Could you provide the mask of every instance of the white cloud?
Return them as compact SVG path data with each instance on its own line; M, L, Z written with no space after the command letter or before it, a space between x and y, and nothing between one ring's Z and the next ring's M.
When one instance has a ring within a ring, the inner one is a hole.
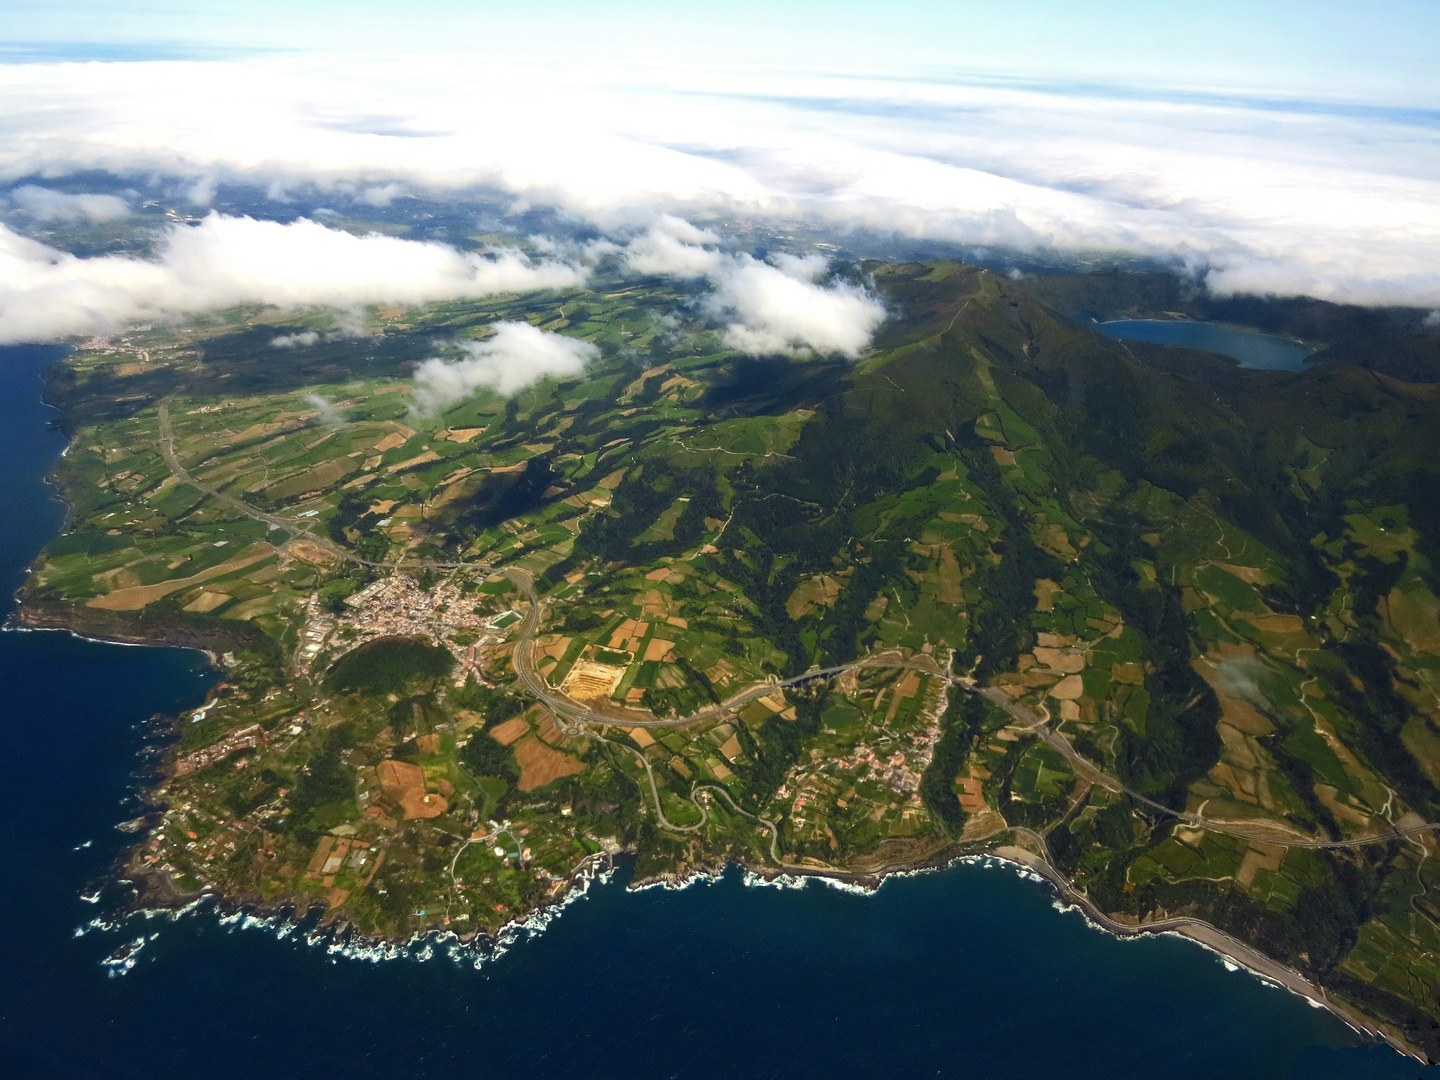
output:
M13 190L10 194L13 203L39 222L87 220L93 222L111 221L128 216L131 211L125 200L117 196L104 194L70 194L34 185L24 185Z
M321 425L333 425L342 423L345 419L343 413L337 406L318 394L312 393L306 395L305 400L317 409Z
M720 253L700 245L718 243L720 238L711 231L700 229L683 219L663 213L647 231L629 242L624 249L625 260L632 269L641 274L660 274L686 278L706 276L718 270L724 258Z
M83 259L51 249L0 226L0 343L49 340L73 335L107 333L138 320L173 318L253 302L289 308L323 306L346 308L375 302L415 303L582 285L588 271L567 262L533 262L514 250L502 250L490 256L462 252L445 245L377 235L357 236L302 219L287 224L211 214L195 227L173 226L160 245L156 261L116 256Z
M553 62L443 57L355 58L308 54L242 61L0 65L0 178L88 169L182 176L197 203L212 199L218 182L313 184L341 195L389 189L460 191L483 184L513 195L517 205L556 207L614 233L633 233L663 214L735 221L807 222L959 243L1174 256L1191 266L1212 268L1216 288L1309 293L1336 300L1440 305L1440 144L1424 114L1336 103L971 80L885 79L699 65L606 67L565 58ZM717 256L701 243L658 226L632 241L633 264L699 275ZM576 101L584 101L586 123L574 123Z
M857 358L886 315L882 304L865 289L841 282L823 286L814 283L828 271L828 260L817 254L799 255L776 253L767 264L744 254L727 254L702 245L719 243L719 236L672 215L662 215L650 228L623 247L628 265L639 273L708 278L714 290L701 303L711 314L728 323L724 337L728 345L754 355L811 351Z
M273 337L269 345L275 348L287 349L301 347L308 347L320 343L321 335L314 331L303 331Z
M587 363L600 356L600 349L589 342L542 330L523 322L503 321L494 324L494 334L484 341L460 343L468 357L460 360L430 358L418 366L414 374L415 398L423 412L434 412L469 396L482 388L488 388L506 397L547 377L563 378L581 375Z
M714 277L715 291L708 299L710 308L723 317L732 317L725 336L728 345L752 354L815 352L857 358L866 347L885 316L884 306L864 289L841 281L824 287L814 283L814 278L824 271L824 259L778 255L776 266L742 255L730 259Z
M190 188L187 196L190 202L198 206L208 206L213 202L217 187L218 179L212 171L198 178Z
M335 328L327 337L331 339L360 338L367 336L369 332L366 327L364 314L360 309L354 308L334 313Z
M359 193L356 200L374 207L387 207L398 196L403 193L403 185L393 182L386 184L373 186L366 188Z
M825 257L817 253L798 255L780 252L770 256L770 261L786 275L800 281L815 281L828 271L829 263Z
M271 347L283 349L312 346L321 342L360 338L368 336L364 313L356 308L334 313L335 328L323 334L313 330L304 330L276 336L270 340Z
M1427 327L1440 327L1440 307L1429 313L1423 320L1423 325Z

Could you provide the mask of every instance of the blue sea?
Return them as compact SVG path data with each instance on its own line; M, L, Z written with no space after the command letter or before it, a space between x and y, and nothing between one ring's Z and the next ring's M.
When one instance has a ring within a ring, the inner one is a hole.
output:
M1184 320L1116 320L1092 324L1094 329L1111 338L1188 347L1218 353L1235 359L1242 367L1269 370L1303 371L1307 358L1315 353L1314 348L1293 339L1235 328L1213 323Z
M0 900L0 1078L271 1080L296 1077L696 1080L750 1078L1123 1078L1408 1080L1437 1073L1362 1040L1332 1017L1177 938L1117 941L1056 908L1048 886L997 864L965 863L937 873L893 879L869 897L813 883L797 889L747 887L740 872L679 891L626 892L623 872L565 910L545 932L476 967L470 955L420 948L383 963L352 957L330 943L197 911L178 918L106 920L124 890L102 884L128 839L113 826L138 812L133 801L156 730L147 719L199 704L216 675L196 652L99 644L51 632L0 633L0 757L5 769ZM39 372L60 350L11 347L0 352L0 574L8 589L63 520L63 509L42 481L64 444L40 398ZM127 965L105 963L126 943L137 946Z

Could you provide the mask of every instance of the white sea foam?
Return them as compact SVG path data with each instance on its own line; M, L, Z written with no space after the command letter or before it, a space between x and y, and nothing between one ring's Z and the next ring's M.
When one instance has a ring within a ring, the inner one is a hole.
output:
M142 934L130 941L123 944L102 961L101 965L110 977L118 977L126 974L134 968L144 947L158 938L158 933L152 933L147 936Z
M112 919L105 916L99 916L82 925L75 928L73 935L76 939L97 931L106 932L112 932L120 929L119 924Z
M612 883L616 873L613 866L602 872L587 869L576 877L578 884L560 900L503 925L493 938L479 935L466 942L451 930L421 932L402 942L352 937L344 927L316 925L299 939L312 948L323 949L332 963L343 959L378 963L399 960L428 961L440 956L478 970L508 953L514 946L543 933L568 907L586 898L592 886ZM781 873L770 877L745 868L742 879L746 888L804 889L814 877L822 886L859 896L872 896L891 878L915 877L963 864L988 869L1005 869L1022 880L1047 884L1055 893L1051 906L1058 912L1078 914L1085 924L1115 940L1139 942L1158 935L1180 938L1213 954L1228 973L1244 971L1264 984L1292 993L1314 1008L1335 1012L1322 998L1296 989L1257 971L1218 948L1174 930L1121 933L1094 920L1083 904L1066 899L1049 878L1018 862L990 854L960 856L941 866L886 873L873 886L817 874ZM76 938L98 931L121 932L129 919L177 921L207 908L214 911L217 923L229 931L266 931L283 941L300 931L306 918L305 912L291 911L263 915L242 909L216 910L217 897L205 893L179 908L139 909L117 918L100 916L74 929ZM111 977L122 976L135 968L142 950L160 936L156 930L124 942L100 963ZM627 891L637 892L658 888L677 893L697 884L716 884L726 870L697 871L678 881L657 880ZM1369 1034L1343 1013L1334 1014L1363 1034Z
M402 941L365 938L353 933L349 928L321 923L308 927L307 912L291 910L263 914L246 908L218 908L214 895L204 895L179 908L146 908L127 913L121 920L97 918L75 930L77 938L97 930L120 932L128 919L177 921L182 917L205 909L213 912L217 925L229 932L269 932L279 940L291 938L337 962L342 959L379 963L397 960L428 961L442 957L477 970L508 952L513 946L543 933L569 906L586 898L592 887L611 883L616 875L613 866L603 870L588 868L576 877L576 884L558 901L514 919L500 928L493 938L479 934L466 942L454 930L427 930ZM114 972L124 973L134 966L131 956L139 946L132 942L132 951L103 961ZM115 953L126 949L122 944Z
M743 884L748 888L771 888L783 890L798 890L806 888L810 879L809 875L797 875L782 873L773 877L766 877L747 869L743 876Z
M659 879L639 885L630 885L627 891L637 893L658 888L667 891L676 892L683 891L697 884L714 884L720 880L724 873L723 868L719 870L697 870L677 881Z
M882 885L886 882L929 876L947 869L959 863L962 859L954 859L942 865L921 867L905 870L888 871L883 876L880 883ZM877 885L876 890L881 886Z
M871 885L867 885L828 876L819 876L818 880L826 887L839 892L866 897L873 896L879 889L882 882Z

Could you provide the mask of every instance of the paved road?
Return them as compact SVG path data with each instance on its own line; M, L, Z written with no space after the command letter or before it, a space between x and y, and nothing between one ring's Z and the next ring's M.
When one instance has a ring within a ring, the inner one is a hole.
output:
M866 668L910 668L942 678L966 692L982 695L1014 717L1019 724L1062 754L1079 778L1130 798L1156 812L1199 828L1265 844L1316 849L1344 849L1410 838L1440 829L1440 824L1424 823L1346 840L1329 840L1309 836L1277 823L1218 819L1187 811L1178 811L1129 787L1088 760L1053 725L1052 717L1017 704L999 688L977 686L973 680L945 671L932 661L889 658L882 654L852 663L813 670L796 677L756 686L724 702L684 717L647 720L622 719L587 706L553 690L534 667L533 636L541 623L543 606L527 573L519 568L503 571L521 590L530 604L514 654L514 668L524 688L553 711L568 734L577 734L581 724L652 728L680 727L733 714L750 702L786 687Z
M327 537L314 534L310 519L288 518L270 514L197 479L180 463L174 452L174 439L168 399L162 399L158 404L160 451L167 465L179 479L244 515L285 531L295 538L303 538L339 560L375 568L402 569L458 569L476 567L478 563L454 563L421 559L399 560L392 562L370 561L336 544Z
M530 694L549 706L559 716L575 723L600 724L630 728L672 728L703 722L734 714L751 702L785 688L863 668L911 668L942 676L946 674L933 663L907 661L898 657L887 659L884 654L847 664L811 670L794 677L760 684L717 704L683 717L643 719L617 715L592 708L552 689L536 669L532 639L542 621L543 603L535 593L530 575L519 567L501 571L519 587L529 603L514 653L514 667L520 682Z
M161 400L157 406L161 455L173 474L181 480L246 516L287 532L296 538L302 536L341 559L354 558L327 539L316 537L310 531L309 522L289 519L266 513L197 479L181 465L174 452L174 439L168 400Z
M867 668L909 668L943 678L966 692L981 694L1014 717L1021 726L1064 755L1077 776L1193 826L1266 844L1317 849L1343 849L1408 839L1440 829L1440 823L1423 823L1347 840L1321 840L1275 823L1218 819L1171 808L1127 786L1089 761L1055 728L1051 717L1017 704L998 688L978 686L971 680L944 670L932 661L881 654L852 663L811 670L799 676L758 685L722 702L681 718L622 719L584 705L552 689L535 668L533 640L542 620L544 605L536 593L530 575L521 568L503 570L529 601L513 656L517 678L526 691L549 707L566 734L579 734L581 724L652 728L678 727L732 715L751 702L784 688ZM311 543L337 558L370 567L398 569L455 569L475 567L477 563L450 563L431 560L401 560L391 563L369 561L311 531L311 522L266 513L195 478L176 458L168 399L158 402L160 449L166 464L179 479L239 512ZM652 773L651 785L661 823L673 829L665 820ZM772 849L775 841L773 824L757 818L772 830ZM679 828L687 832L701 825Z
M1324 988L1296 970L1268 956L1253 946L1197 918L1186 916L1169 917L1141 924L1121 923L1103 912L1060 871L1052 864L1045 838L1035 831L1021 827L1008 827L992 835L1009 832L1030 843L1034 849L1001 846L997 851L1000 856L1028 867L1049 880L1064 902L1080 908L1088 918L1116 936L1131 937L1149 934L1177 933L1237 961L1253 972L1327 1009L1358 1031L1383 1040L1399 1053L1414 1057L1414 1051L1388 1030L1359 1016L1330 997Z
M553 691L534 667L533 639L542 620L543 606L526 571L514 567L503 572L520 588L529 603L514 653L516 676L527 691L548 706L570 734L578 734L581 724L655 728L678 727L734 713L752 701L786 687L863 668L911 668L945 679L966 692L981 694L1009 713L1019 724L1065 756L1077 776L1196 827L1268 844L1320 849L1348 848L1407 839L1440 829L1440 824L1424 823L1353 840L1323 841L1268 823L1218 820L1186 811L1176 811L1132 789L1094 765L1054 728L1052 718L1019 705L998 688L979 686L932 663L880 655L849 664L813 670L796 677L757 686L719 704L682 718L620 721ZM1030 829L1008 825L996 834L1010 833L1029 841L1038 850L1001 849L1047 877L1066 900L1084 908L1089 917L1115 934L1179 932L1238 960L1254 971L1330 1009L1355 1028L1383 1039L1401 1053L1413 1054L1398 1038L1336 1005L1322 989L1293 970L1201 920L1182 916L1164 919L1138 927L1117 922L1099 910L1051 864L1044 836ZM168 400L158 404L161 453L169 468L181 480L239 512L320 547L338 559L370 567L456 569L477 565L414 559L383 563L366 560L311 531L310 522L269 514L194 478L175 457ZM688 799L701 813L701 821L684 827L667 820L649 758L634 747L591 732L589 736L630 751L645 768L660 825L674 831L699 831L710 819L707 809L697 796L722 797L734 811L754 821L770 834L770 858L780 868L814 874L816 869L786 862L778 851L778 823L741 809L727 790L713 784L696 785Z
M1122 781L1104 772L1077 751L1073 744L1054 728L1048 715L1041 715L1013 701L998 687L979 688L967 680L951 679L968 691L981 694L1012 715L1025 728L1064 755L1078 777L1118 794L1124 794L1141 804L1193 826L1265 844L1316 849L1343 849L1412 838L1423 833L1440 830L1440 824L1426 823L1392 829L1364 837L1335 841L1312 837L1279 823L1213 818L1187 811L1178 811L1124 785Z

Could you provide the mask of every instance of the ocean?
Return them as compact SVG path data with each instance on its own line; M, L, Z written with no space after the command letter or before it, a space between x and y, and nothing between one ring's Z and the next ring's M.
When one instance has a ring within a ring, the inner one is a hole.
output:
M626 891L623 868L534 934L484 963L471 951L421 943L381 962L294 927L259 925L204 908L178 917L109 917L125 893L108 875L130 838L114 827L138 812L134 800L163 729L149 718L198 705L217 675L198 652L89 643L60 632L0 633L3 886L0 890L0 1077L274 1080L300 1076L569 1078L635 1080L735 1078L1124 1078L1406 1080L1440 1074L1362 1040L1333 1017L1176 937L1118 941L1055 907L1050 887L997 862L973 862L889 881L872 896L811 882L799 888L752 887L738 870L682 890ZM63 349L0 348L0 575L12 589L64 514L43 478L64 446L40 397L39 371Z

